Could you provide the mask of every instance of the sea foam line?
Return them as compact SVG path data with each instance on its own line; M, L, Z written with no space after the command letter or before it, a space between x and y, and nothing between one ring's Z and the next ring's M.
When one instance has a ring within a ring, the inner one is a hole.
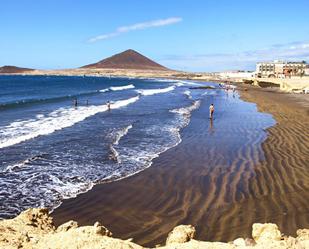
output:
M128 85L122 86L114 86L107 88L99 90L99 92L104 93L104 92L113 91L119 91L124 90L133 89L136 87L132 84Z
M184 119L184 123L183 127L189 124L190 120L190 117L192 112L200 107L201 101L199 100L195 101L194 100L193 104L187 107L180 108L176 109L170 110L171 113L175 113L181 115Z
M113 86L109 88L109 89L113 91L117 91L131 89L135 88L136 87L132 84L124 86Z
M125 175L126 176L119 176L119 172L115 172L111 175L108 176L101 180L101 182L105 182L118 181L136 174L148 168L152 165L154 159L160 156L160 154L161 154L170 149L177 146L182 141L180 133L180 130L185 127L190 123L190 120L191 112L200 107L201 102L200 100L192 102L192 105L186 107L170 110L170 112L180 115L183 119L183 122L177 127L168 127L168 129L171 133L175 135L177 139L176 140L174 144L161 148L160 150L155 152L145 151L140 151L138 157L137 155L134 159L137 161L143 161L144 165L144 167L133 172ZM119 157L119 153L115 149L115 153L116 152L118 157ZM143 152L147 153L145 154L147 155L143 155Z
M192 99L191 91L187 90L185 92L184 90L184 95L185 95L189 98L187 99Z
M201 102L199 99L198 101L194 101L193 104L187 107L180 108L176 109L170 110L170 112L179 114L184 115L190 115L192 111L200 107Z
M110 146L111 153L109 158L117 162L118 164L121 163L121 160L119 156L119 152L115 149L115 145L116 147L123 136L124 137L129 131L133 126L132 125L128 125L128 126L115 132L115 138L113 142Z
M174 90L175 88L175 86L171 86L166 88L152 89L145 89L135 90L140 94L146 96L157 94L169 92Z
M37 119L31 119L20 121L14 122L6 126L0 128L0 148L11 146L42 135L46 135L62 129L73 125L84 120L89 117L94 115L98 113L107 111L108 109L107 105L98 105L100 106L95 106L72 108L60 108L54 111L47 115L41 117ZM126 106L135 102L139 99L139 95L128 99L116 101L116 102L112 104L111 109L117 109Z

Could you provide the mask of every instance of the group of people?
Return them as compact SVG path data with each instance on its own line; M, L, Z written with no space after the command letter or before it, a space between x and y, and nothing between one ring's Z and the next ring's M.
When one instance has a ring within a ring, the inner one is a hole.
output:
M109 112L111 109L111 102L109 101L107 101L106 105ZM76 97L73 101L74 108L75 107L79 106L78 105L78 101ZM86 106L90 105L89 104L89 102L87 99L86 101Z
M209 107L209 119L213 120L214 116L214 112L215 110L213 102ZM111 109L111 103L109 100L106 104L108 109L109 112ZM78 104L77 99L74 99L73 104L76 108ZM88 107L88 103L89 103L87 99L86 104ZM235 88L231 88L233 91L234 93L235 89ZM227 90L230 88L226 88Z

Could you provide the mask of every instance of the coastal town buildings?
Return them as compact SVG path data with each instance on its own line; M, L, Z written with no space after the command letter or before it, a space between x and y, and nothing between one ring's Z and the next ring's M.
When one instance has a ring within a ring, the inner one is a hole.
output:
M256 64L256 77L280 78L289 78L292 76L296 76L301 77L305 75L305 70L306 72L307 65L305 61L297 62L293 62L274 60L276 61L270 62L260 62Z
M249 78L253 78L255 76L255 72L248 71L244 71L236 70L234 71L226 71L218 73L217 75L220 79L227 80L236 79Z

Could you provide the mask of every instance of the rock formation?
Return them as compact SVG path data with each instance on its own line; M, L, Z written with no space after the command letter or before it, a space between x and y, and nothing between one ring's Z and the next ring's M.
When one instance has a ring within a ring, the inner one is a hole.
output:
M34 69L24 68L13 66L2 66L4 67L0 67L0 74L18 74L27 72L32 71L34 71Z
M102 69L124 69L145 70L153 70L162 71L168 70L167 68L157 63L137 52L131 49L130 49L123 52L102 60L96 63L87 65L82 67L83 68Z
M7 249L19 248L30 249L61 249L59 248L68 249L89 249L143 249L143 247L132 242L131 239L127 240L112 238L112 233L106 228L97 222L92 226L85 226L79 227L76 221L69 221L55 229L47 209L29 209L13 219L0 221L0 249ZM235 249L239 248L266 249L304 249L309 248L309 229L301 229L297 230L297 237L283 236L276 225L268 223L269 224L253 224L252 239L247 239L239 238L229 243L217 242L207 242L194 240L195 228L190 225L181 225L176 227L170 232L166 241L166 245L158 248L165 249L197 249L201 248L206 249Z

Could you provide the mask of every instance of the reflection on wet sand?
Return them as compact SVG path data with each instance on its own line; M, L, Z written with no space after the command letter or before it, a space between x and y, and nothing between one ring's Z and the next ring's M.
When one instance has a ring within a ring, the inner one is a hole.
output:
M97 219L112 230L116 237L132 238L139 243L153 246L163 241L170 230L178 224L192 224L197 228L197 239L229 241L238 237L250 237L251 225L256 222L275 222L285 234L293 233L299 228L309 226L308 213L309 177L307 167L309 144L305 134L308 134L308 117L302 118L288 103L283 111L281 106L273 105L272 95L266 103L263 97L255 101L265 104L265 110L275 114L279 125L269 129L269 136L261 147L261 143L266 137L265 128L275 124L273 120L268 114L257 113L255 105L243 103L236 97L226 100L224 91L221 95L211 98L205 97L199 109L193 113L190 125L182 131L182 142L176 147L167 151L154 161L152 167L132 177L116 182L96 186L93 190L72 200L67 200L54 214L56 223L59 224L70 219L78 220L80 224L93 224ZM209 104L214 102L216 109L215 121L207 121ZM285 122L292 117L293 123Z

